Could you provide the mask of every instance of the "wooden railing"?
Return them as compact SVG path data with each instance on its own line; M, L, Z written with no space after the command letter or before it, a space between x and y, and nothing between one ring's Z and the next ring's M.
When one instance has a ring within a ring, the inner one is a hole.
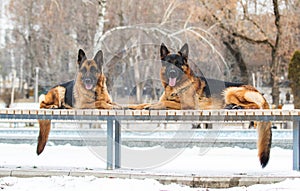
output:
M265 121L278 122L293 121L293 170L300 170L300 132L299 128L300 124L300 110L150 110L152 111L144 110L89 110L91 109L83 110L65 110L55 109L51 110L45 109L0 109L0 119L10 120L31 119L29 120L38 119L45 119L63 121L75 120L76 121L84 120L91 121L107 121L107 169L121 168L121 128L120 128L122 121L159 121L163 122L172 121L177 121L181 123L189 122L198 123L217 123L230 121L232 122L255 121Z

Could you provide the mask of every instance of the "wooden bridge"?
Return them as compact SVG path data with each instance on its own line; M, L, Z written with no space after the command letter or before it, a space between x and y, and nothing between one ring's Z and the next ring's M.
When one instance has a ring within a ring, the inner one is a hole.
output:
M62 121L79 121L83 120L88 121L106 121L107 125L107 169L121 168L121 128L120 128L122 121L157 121L162 122L175 121L179 123L191 122L196 123L213 123L259 121L284 122L289 121L293 121L293 170L300 170L300 123L300 110L150 110L152 111L144 110L92 110L88 109L84 110L63 110L57 109L53 110L43 109L0 109L0 120L36 120L40 119Z

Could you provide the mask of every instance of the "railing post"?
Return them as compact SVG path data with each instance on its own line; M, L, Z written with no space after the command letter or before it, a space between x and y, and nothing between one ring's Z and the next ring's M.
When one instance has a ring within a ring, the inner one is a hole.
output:
M293 123L293 170L295 170L299 171L300 169L300 138L300 121L296 120L294 120Z
M115 121L115 168L121 168L121 134L120 121L116 120Z
M109 118L107 120L107 168L108 170L112 170L113 168L113 119Z

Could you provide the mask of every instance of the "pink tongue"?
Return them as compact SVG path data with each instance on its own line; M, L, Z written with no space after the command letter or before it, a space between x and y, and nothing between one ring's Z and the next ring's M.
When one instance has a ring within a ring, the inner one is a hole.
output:
M85 84L86 89L89 90L93 88L93 85L91 84Z
M176 78L169 78L169 85L172 87L176 85Z

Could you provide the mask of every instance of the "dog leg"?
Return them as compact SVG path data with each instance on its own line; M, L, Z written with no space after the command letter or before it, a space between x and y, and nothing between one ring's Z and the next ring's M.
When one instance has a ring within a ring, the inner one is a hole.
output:
M181 103L176 102L172 101L161 101L159 102L154 104L150 104L150 105L144 108L144 109L151 110L161 110L168 109L181 110L182 108L182 107Z
M94 104L97 109L122 109L122 108L121 106L114 103L109 103L105 101L96 101L95 104Z
M146 108L150 106L152 104L148 103L142 103L144 104L130 105L126 106L125 109L137 110L141 110Z

